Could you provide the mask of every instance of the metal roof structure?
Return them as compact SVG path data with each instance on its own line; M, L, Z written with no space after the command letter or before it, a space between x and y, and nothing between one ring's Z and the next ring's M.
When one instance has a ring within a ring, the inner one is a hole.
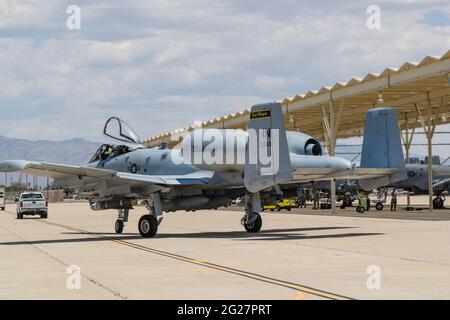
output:
M281 100L284 112L286 129L301 131L314 137L319 140L327 140L327 136L334 136L334 140L356 136L360 136L363 132L365 112L370 109L376 107L393 107L397 109L400 129L424 127L424 115L431 108L433 126L447 123L447 116L450 120L450 50L439 57L427 56L419 62L407 62L398 68L385 68L381 73L369 73L361 78L352 78L345 83L339 82L329 87L323 87L316 91L312 91ZM249 118L249 108L245 110L203 122L202 128L240 128L245 129ZM195 129L194 127L187 127L162 134L145 140L144 144L150 147L157 146L163 142L173 147L184 134ZM333 119L330 126L325 119Z

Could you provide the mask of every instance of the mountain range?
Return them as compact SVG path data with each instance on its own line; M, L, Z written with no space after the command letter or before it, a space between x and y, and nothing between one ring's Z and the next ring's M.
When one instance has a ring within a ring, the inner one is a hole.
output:
M9 138L0 135L0 161L7 160L17 160L21 159L44 162L69 164L70 165L82 165L88 162L102 143L93 142L78 138L67 140L58 141L42 140L31 141L31 140ZM8 174L8 184L19 180L20 174ZM4 184L6 176L0 174L0 184ZM38 184L42 186L43 180L39 179Z
M59 141L42 140L30 141L32 140L16 139L10 138L0 135L0 161L11 159L23 159L37 161L68 164L75 165L81 165L87 163L94 153L99 148L100 143L91 142L83 139L77 138Z

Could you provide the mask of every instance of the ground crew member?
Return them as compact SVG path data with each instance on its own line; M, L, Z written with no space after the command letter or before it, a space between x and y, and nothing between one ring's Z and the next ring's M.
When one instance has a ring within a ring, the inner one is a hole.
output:
M303 190L299 193L298 199L299 207L302 208L306 208L306 196Z
M313 182L312 186L313 200L313 209L318 209L320 208L319 201L319 191Z
M397 203L397 196L395 191L392 192L391 201L391 211L396 211Z

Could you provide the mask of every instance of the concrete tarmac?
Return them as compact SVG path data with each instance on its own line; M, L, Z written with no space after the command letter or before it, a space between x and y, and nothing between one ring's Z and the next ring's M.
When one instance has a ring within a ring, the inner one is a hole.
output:
M259 234L247 234L239 222L243 212L219 210L166 214L155 239L142 239L137 232L137 220L145 212L145 208L138 208L132 212L123 234L117 236L114 231L115 211L92 212L86 203L66 203L62 204L50 204L49 219L28 218L16 220L14 205L8 205L6 211L0 212L0 299L324 299L450 299L450 223L442 211L440 219L392 219L358 216L348 211L349 216L326 214L308 209L289 213L263 213L263 228ZM76 271L78 267L81 272L80 289L76 289Z

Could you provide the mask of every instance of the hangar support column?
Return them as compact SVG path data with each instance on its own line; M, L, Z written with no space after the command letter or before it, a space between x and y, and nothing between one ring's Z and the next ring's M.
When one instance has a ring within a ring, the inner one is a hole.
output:
M324 129L324 135L326 146L327 144L328 153L330 156L334 156L338 130L341 118L344 105L344 101L341 102L338 113L336 118L335 115L333 101L330 94L330 98L329 107L330 109L328 118L324 105L320 105L322 116L322 122ZM337 213L336 212L336 186L335 179L330 179L330 195L331 209L333 214Z
M436 125L435 127L432 122L432 106L430 98L427 92L427 120L426 122L417 103L415 105L416 109L418 113L421 124L426 135L427 140L428 158L428 174L429 208L429 212L433 212L433 198L434 194L433 189L433 177L432 154L432 139L434 135Z
M409 163L410 149L415 132L415 127L413 128L411 132L410 132L409 128L409 124L408 113L405 113L405 136L402 135L403 144L405 148L405 163ZM410 207L410 193L411 192L407 191L407 207Z

